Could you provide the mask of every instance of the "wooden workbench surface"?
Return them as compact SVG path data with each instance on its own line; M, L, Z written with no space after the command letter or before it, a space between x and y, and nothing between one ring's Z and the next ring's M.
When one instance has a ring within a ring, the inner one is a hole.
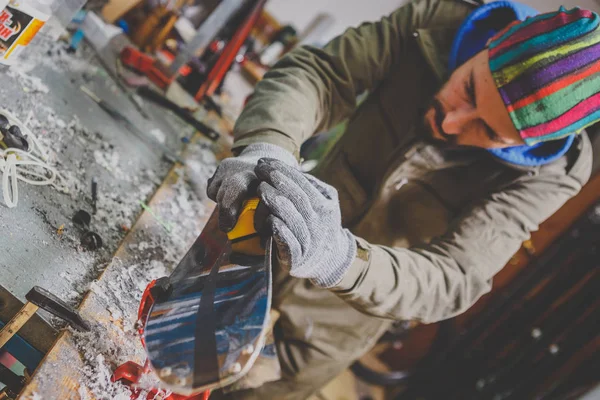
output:
M129 395L123 386L109 383L110 374L120 364L127 361L144 362L144 352L134 328L137 311L143 290L150 280L163 276L175 267L175 263L164 265L165 253L170 252L171 232L167 228L183 224L188 231L200 232L214 208L214 202L205 198L197 205L197 217L190 222L189 214L172 215L168 221L160 217L172 202L181 201L182 192L187 193L181 186L187 184L183 176L192 172L189 167L174 166L148 204L149 209L142 213L117 250L112 261L91 286L79 308L83 318L92 323L92 332L84 334L75 333L69 330L63 331L38 368L29 383L20 394L19 399L45 398L50 399L77 399L116 398ZM206 152L209 145L198 134L188 146L183 159L197 161L197 150ZM225 140L211 149L217 152L216 158L227 156L230 144ZM178 249L187 249L194 241L196 235L187 235L190 243L180 243ZM184 252L178 251L182 254L173 254L171 260L183 257Z

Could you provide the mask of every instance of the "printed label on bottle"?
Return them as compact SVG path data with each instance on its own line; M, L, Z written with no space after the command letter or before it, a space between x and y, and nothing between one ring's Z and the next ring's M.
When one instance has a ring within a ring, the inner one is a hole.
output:
M15 51L18 47L27 46L44 24L45 22L37 19L26 13L11 7L5 7L0 13L0 62L7 63L12 53L15 57L21 51Z

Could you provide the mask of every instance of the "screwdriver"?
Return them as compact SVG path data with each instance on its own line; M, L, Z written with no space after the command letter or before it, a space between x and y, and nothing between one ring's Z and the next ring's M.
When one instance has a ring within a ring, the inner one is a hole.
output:
M35 286L27 293L26 298L27 302L21 309L0 331L0 348L5 345L30 318L40 308L64 320L72 327L80 331L89 331L91 326L84 320L78 312L54 295L41 287Z
M97 95L88 88L84 86L80 86L80 90L88 96L102 108L107 113L116 120L122 122L127 128L131 132L136 135L139 139L155 146L163 152L163 156L168 160L172 162L177 162L183 164L185 164L183 160L178 156L172 153L166 146L155 139L149 136L136 127L134 123L114 107L107 102L98 97Z

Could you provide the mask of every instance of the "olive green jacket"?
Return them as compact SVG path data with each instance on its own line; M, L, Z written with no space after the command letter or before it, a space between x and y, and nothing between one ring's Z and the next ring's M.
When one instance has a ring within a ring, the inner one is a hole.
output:
M455 31L474 6L465 0L414 0L378 22L366 23L355 29L350 29L321 49L312 47L297 48L280 60L257 86L235 127L235 151L253 142L267 142L279 145L297 154L300 144L311 136L349 118L348 128L334 148L314 171L315 175L338 189L344 225L356 235L358 246L356 259L341 282L329 289L360 311L379 317L432 322L451 317L464 311L491 289L491 280L538 226L581 189L589 177L592 163L591 146L586 134L580 135L567 154L559 160L540 167L524 168L504 163L485 150L469 148L449 150L423 141L422 113L447 77L447 61ZM367 90L370 94L357 110L356 97Z

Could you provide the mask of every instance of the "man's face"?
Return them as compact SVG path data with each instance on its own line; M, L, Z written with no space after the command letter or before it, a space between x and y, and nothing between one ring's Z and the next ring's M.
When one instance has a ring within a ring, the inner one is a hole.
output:
M473 146L483 148L498 148L522 145L524 142L513 124L506 108L494 82L488 63L488 51L484 50L459 67L451 76L449 80L435 96L430 107L425 114L425 124L434 140L445 142L450 145Z

